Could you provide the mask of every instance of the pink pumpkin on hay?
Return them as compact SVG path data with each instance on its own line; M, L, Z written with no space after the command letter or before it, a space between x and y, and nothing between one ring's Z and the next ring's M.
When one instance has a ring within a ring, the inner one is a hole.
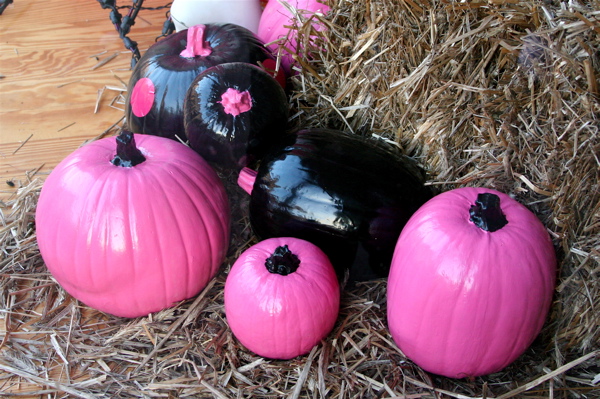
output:
M541 330L552 301L556 270L555 252L548 233L537 217L524 206L505 194L485 188L460 188L443 193L426 202L411 218L402 231L395 250L388 282L388 323L393 338L405 355L427 371L453 378L473 377L498 372L511 363L528 348Z
M42 188L36 214L37 237L41 254L52 275L67 292L87 305L104 312L125 317L143 316L169 307L200 292L214 276L224 259L229 244L229 206L225 191L217 175L201 157L183 144L164 138L146 135L134 135L126 131L117 138L111 137L92 142L78 149L62 161L52 172Z
M225 285L224 298L227 321L233 333L246 348L263 357L278 359L290 359L307 353L331 332L338 315L340 302L340 290L336 274L327 256L315 245L301 239L286 237L288 238L272 238L262 241L248 249L241 255L232 267Z

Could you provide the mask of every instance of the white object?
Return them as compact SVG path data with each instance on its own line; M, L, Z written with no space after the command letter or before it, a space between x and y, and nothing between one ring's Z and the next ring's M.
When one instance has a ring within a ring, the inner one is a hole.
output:
M213 23L231 23L239 25L246 28L256 34L262 12L260 0L174 0L171 6L170 13L177 32L188 28L195 25Z

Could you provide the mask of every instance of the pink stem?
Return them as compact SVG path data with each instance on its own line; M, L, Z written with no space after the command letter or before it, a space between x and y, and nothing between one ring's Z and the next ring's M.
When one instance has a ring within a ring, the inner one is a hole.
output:
M256 171L246 167L244 167L240 172L237 183L246 192L251 195L253 188L257 175Z
M193 58L197 56L207 56L212 53L212 49L207 41L205 41L205 33L206 25L196 25L191 27L187 31L187 41L186 48L179 55L186 58Z
M232 88L228 88L223 94L220 101L216 101L222 104L226 113L234 116L238 116L242 113L249 111L252 107L252 99L248 91L240 92L239 90Z

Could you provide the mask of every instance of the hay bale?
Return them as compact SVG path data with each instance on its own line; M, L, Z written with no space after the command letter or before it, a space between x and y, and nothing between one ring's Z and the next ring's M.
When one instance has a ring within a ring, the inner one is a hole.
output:
M147 317L129 320L108 316L85 307L63 292L46 270L37 248L33 218L41 184L37 180L20 189L16 198L0 205L0 376L5 392L20 392L26 387L37 395L55 394L76 397L340 397L522 397L525 391L538 396L590 397L598 394L600 339L600 191L598 185L600 167L599 106L597 77L600 73L600 12L591 5L531 1L447 2L407 0L331 0L332 10L327 16L315 16L329 27L326 33L316 32L301 14L296 28L312 61L299 59L305 68L294 78L294 126L335 128L363 135L376 134L395 141L427 169L430 183L442 191L460 186L488 186L511 194L539 215L554 240L560 259L560 273L551 315L539 339L515 363L499 373L470 380L453 380L427 374L403 356L391 339L385 322L386 286L384 279L360 284L343 292L341 313L334 331L308 355L288 361L265 360L245 350L233 337L225 321L222 293L227 271L240 252L254 242L244 211L244 195L230 187L235 203L234 241L222 271L199 296ZM321 36L311 44L310 35Z
M533 1L498 2L417 2L409 0L373 0L360 2L333 0L332 13L322 20L330 32L316 39L312 53L314 58L295 79L298 90L296 100L298 125L336 128L364 135L376 134L393 139L429 171L430 183L444 190L462 186L485 186L509 193L536 213L552 235L560 257L560 279L548 333L555 335L558 347L567 347L579 353L600 349L600 282L597 277L600 258L600 138L599 134L600 12L591 6ZM310 46L309 35L319 35L310 24L299 23L300 39Z

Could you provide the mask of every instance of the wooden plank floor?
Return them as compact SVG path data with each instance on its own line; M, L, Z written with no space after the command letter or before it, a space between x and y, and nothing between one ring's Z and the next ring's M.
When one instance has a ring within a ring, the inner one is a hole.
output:
M111 102L119 95L118 91L105 89L96 111L98 92L107 86L122 87L130 77L131 52L126 50L109 18L109 10L104 10L96 0L67 1L61 0L15 0L0 16L0 201L9 200L20 186L35 178L44 179L60 161L86 141L104 132L123 117L122 105L111 106ZM161 33L166 10L142 10L128 37L138 42L141 53L148 48ZM0 395L37 398L50 396L40 394L40 386L25 380L17 384L7 383L5 378L1 378ZM169 2L161 0L145 0L144 7L160 7ZM118 5L131 5L131 0L119 0ZM111 57L111 61L97 68L98 63ZM33 334L30 339L45 339ZM0 321L0 330L4 327ZM128 10L122 9L124 15Z
M123 116L122 105L111 104L118 95L118 91L105 89L96 110L98 92L106 86L121 87L129 81L131 52L126 50L109 18L109 10L102 9L96 0L86 0L69 2L61 0L14 0L0 17L0 200L8 200L20 185L25 185L30 178L44 178L66 156L86 141L97 136L109 128ZM160 10L142 10L128 37L138 42L141 53L161 34L166 9ZM159 0L145 0L144 7L160 7L169 2ZM97 67L97 63L118 54L104 65ZM131 1L120 0L117 5L131 5ZM122 9L121 14L125 14L128 10Z

